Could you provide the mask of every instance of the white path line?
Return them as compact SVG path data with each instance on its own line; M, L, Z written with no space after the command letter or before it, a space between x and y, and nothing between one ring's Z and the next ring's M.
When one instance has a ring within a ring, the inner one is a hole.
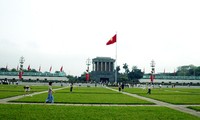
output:
M25 97L27 97L27 95L20 95L18 96L10 97L8 98L0 99L0 103L6 103L13 100L19 99ZM35 92L31 94L28 95L31 96L32 96L44 93L47 93L49 91L43 91L41 92ZM61 88L53 89L53 91L59 90L67 88L68 87L63 87Z
M125 92L120 92L123 94L124 94L134 97L144 100L154 103L158 105L167 107L173 109L186 113L188 113L192 115L200 117L200 112L198 112L194 110L187 108L184 106L176 105L164 102L149 98L141 96L138 95ZM105 87L105 88L118 92L118 90L107 87Z

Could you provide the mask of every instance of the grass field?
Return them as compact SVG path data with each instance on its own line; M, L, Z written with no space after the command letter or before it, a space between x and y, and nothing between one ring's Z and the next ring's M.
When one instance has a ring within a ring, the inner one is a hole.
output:
M14 96L21 95L25 94L24 89L22 85L0 85L0 99ZM48 90L48 86L30 86L30 88L31 88L29 93L37 92L42 91ZM60 88L57 86L53 86L53 88Z
M26 105L12 104L14 105L6 104L1 104L0 107L0 115L2 120L8 119L23 120L31 119L46 120L52 119L55 120L59 119L62 120L66 119L67 120L115 120L113 119L120 120L199 120L199 118L194 116L177 111L164 107L148 107L144 106L132 107L121 107L115 106L117 107L105 106L67 106L45 105Z
M152 89L152 94L150 95L146 94L147 92L147 90L139 88L125 88L125 92L127 92L137 94L141 96L143 96L155 99L166 102L174 104L200 104L200 88L160 88L162 89L156 88ZM117 89L116 87L115 89Z
M69 88L56 91L53 95L54 97L54 102L56 103L81 104L153 104L153 103L129 96L123 94L118 92L114 92L114 91L99 87L74 87L73 92L71 93L69 92ZM13 101L15 102L29 102L40 103L44 103L44 102L47 97L47 93L43 94L41 94L30 97L30 96Z
M97 120L100 119L107 120L116 119L120 120L122 119L133 120L131 119L140 120L199 120L199 118L191 115L174 110L169 108L158 106L123 106L70 106L51 104L45 104L44 102L47 97L47 93L32 96L26 96L23 98L14 101L14 102L39 103L44 103L43 105L19 104L0 104L0 119L14 119L18 120L29 119L68 119L68 120L72 119L85 120L93 119ZM74 104L137 104L143 104L145 105L153 103L122 94L121 92L116 92L105 88L99 87L74 87L73 91L71 94L69 88L58 90L53 94L55 99L55 103ZM200 104L200 89L188 88L172 88L152 89L152 95L146 95L147 90L139 88L125 88L125 92L133 93L142 96L148 97L175 104ZM11 96L24 94L23 86L9 85L0 85L0 98L3 98ZM31 92L47 91L48 86L31 86ZM189 108L200 112L200 106L190 106ZM60 87L53 86L53 89Z

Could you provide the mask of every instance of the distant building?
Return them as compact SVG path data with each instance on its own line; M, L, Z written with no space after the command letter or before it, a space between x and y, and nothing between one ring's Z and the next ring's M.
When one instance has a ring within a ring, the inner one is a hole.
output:
M93 59L92 60L92 64L91 79L93 81L105 83L110 82L114 82L115 80L114 67L115 59L113 59L109 57L97 57Z
M23 76L22 77L24 81L68 81L68 77L67 79L66 74L65 72L52 73L48 72L41 73L43 72L24 72ZM15 81L19 80L19 75L18 77L19 72L15 71L17 72L1 72L0 70L0 83L3 80Z

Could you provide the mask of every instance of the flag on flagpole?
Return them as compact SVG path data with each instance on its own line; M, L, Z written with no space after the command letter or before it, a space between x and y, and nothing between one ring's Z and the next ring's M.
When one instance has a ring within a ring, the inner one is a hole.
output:
M106 44L106 45L115 44L113 43L117 42L117 33L110 39L109 40ZM117 44L116 45L116 57L115 66L117 70ZM117 83L117 71L116 69L115 72L115 83Z
M117 40L117 34L116 34L105 44L108 45L115 43Z
M63 70L63 65L60 69L60 72L64 71Z
M29 72L31 69L29 64L28 69Z
M49 70L50 73L52 69L52 65Z

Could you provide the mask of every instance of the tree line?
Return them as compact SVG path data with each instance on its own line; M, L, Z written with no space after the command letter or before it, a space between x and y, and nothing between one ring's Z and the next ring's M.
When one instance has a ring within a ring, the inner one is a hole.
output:
M140 68L139 70L137 66L132 66L131 70L130 71L129 67L127 63L124 63L122 67L124 70L125 71L120 73L119 71L121 70L120 66L117 66L116 71L117 69L118 81L118 82L131 83L137 83L140 81L138 80L142 78L144 74L141 70Z
M181 66L176 69L178 70L173 73L169 73L166 75L173 76L200 76L200 66L188 65L183 65L185 66Z

